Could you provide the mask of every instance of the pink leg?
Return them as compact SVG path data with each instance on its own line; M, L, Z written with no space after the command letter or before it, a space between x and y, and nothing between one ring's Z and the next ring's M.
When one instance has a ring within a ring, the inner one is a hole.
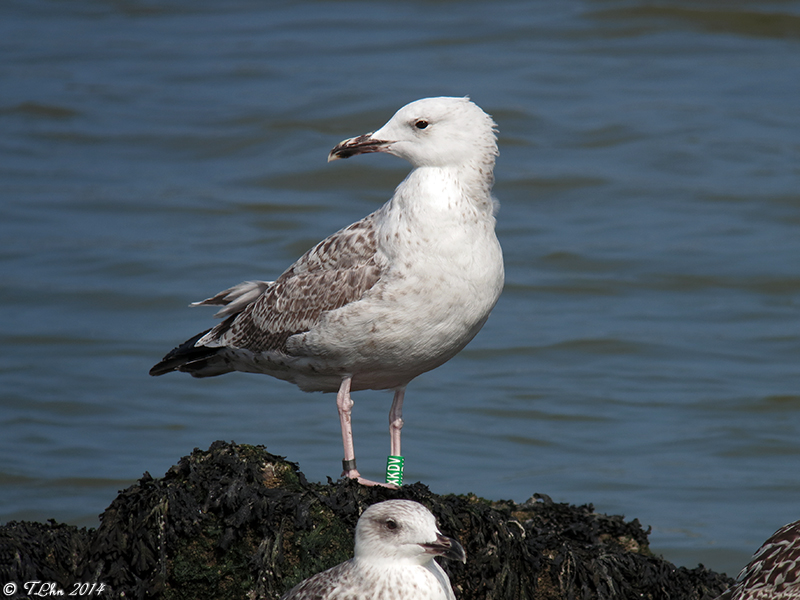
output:
M341 427L344 452L343 469L342 476L347 478L356 479L363 485L388 485L381 483L372 481L361 477L356 467L352 429L351 416L352 407L354 403L350 396L351 380L353 379L349 376L344 378L337 394L337 406L339 414ZM397 487L390 484L388 487Z
M393 456L402 456L401 451L401 430L403 426L402 411L403 400L404 400L405 387L396 389L395 392L389 415L390 435L390 454Z
M355 458L351 419L351 412L354 403L350 396L351 377L345 377L342 381L340 388L337 394L337 407L339 415L341 427L344 452L344 458L343 463L344 469L342 476L350 478L359 478L360 476L355 466Z

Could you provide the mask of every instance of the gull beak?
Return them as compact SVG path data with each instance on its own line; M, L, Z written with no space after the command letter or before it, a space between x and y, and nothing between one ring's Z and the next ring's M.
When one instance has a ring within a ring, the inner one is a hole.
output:
M358 154L387 151L391 142L372 138L374 131L357 137L346 139L335 146L330 152L328 158L328 162L353 156Z
M466 560L466 555L464 550L460 543L454 539L438 534L436 541L429 543L421 544L426 554L431 554L435 556L442 556L449 559L458 560L465 564Z

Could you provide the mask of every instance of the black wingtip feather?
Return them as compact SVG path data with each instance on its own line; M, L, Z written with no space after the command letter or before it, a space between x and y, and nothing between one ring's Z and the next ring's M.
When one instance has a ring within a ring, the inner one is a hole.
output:
M198 334L172 350L158 363L151 368L149 372L150 376L159 376L177 370L184 370L191 373L193 369L189 365L197 361L201 361L205 364L204 360L218 353L220 349L203 346L197 347L195 345L197 341L210 331L210 329Z

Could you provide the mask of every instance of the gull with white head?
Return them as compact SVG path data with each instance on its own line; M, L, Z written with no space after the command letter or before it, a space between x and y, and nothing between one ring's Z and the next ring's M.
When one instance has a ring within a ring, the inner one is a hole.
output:
M331 600L351 598L366 600L455 600L448 576L433 558L440 556L465 562L465 551L457 541L441 534L436 525L435 517L421 503L405 500L389 500L370 506L361 516L356 526L354 558L307 579L290 590L281 600Z
M154 376L177 370L202 378L235 371L263 373L294 383L306 391L336 392L344 448L343 475L366 483L356 468L351 423L352 391L370 389L395 391L389 415L391 456L401 456L402 408L406 386L415 377L439 366L457 354L481 329L500 295L504 280L502 252L495 233L496 203L491 194L497 146L494 121L468 98L441 97L418 100L400 109L381 129L342 142L331 150L328 161L378 151L409 160L413 168L385 205L361 220L329 236L308 251L273 282L247 281L193 305L222 306L216 315L224 320L169 352L149 373Z

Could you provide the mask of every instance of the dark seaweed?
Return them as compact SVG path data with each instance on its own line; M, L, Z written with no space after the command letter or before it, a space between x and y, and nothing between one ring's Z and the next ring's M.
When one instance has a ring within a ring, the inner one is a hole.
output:
M647 533L637 521L595 513L591 505L575 506L555 502L538 493L525 503L484 500L471 494L438 496L419 483L393 490L343 481L320 484L308 483L296 464L267 452L264 447L215 442L208 451L196 450L157 480L146 473L137 483L120 493L101 517L101 526L90 530L50 523L11 522L0 528L0 576L2 582L53 581L67 591L74 582L102 582L111 589L96 597L155 598L197 600L276 598L308 576L346 560L352 555L354 527L362 511L370 504L393 498L413 499L425 505L436 515L441 531L460 540L467 552L467 563L442 562L459 600L527 600L650 599L711 600L730 586L732 579L699 566L694 569L679 568L648 551Z

